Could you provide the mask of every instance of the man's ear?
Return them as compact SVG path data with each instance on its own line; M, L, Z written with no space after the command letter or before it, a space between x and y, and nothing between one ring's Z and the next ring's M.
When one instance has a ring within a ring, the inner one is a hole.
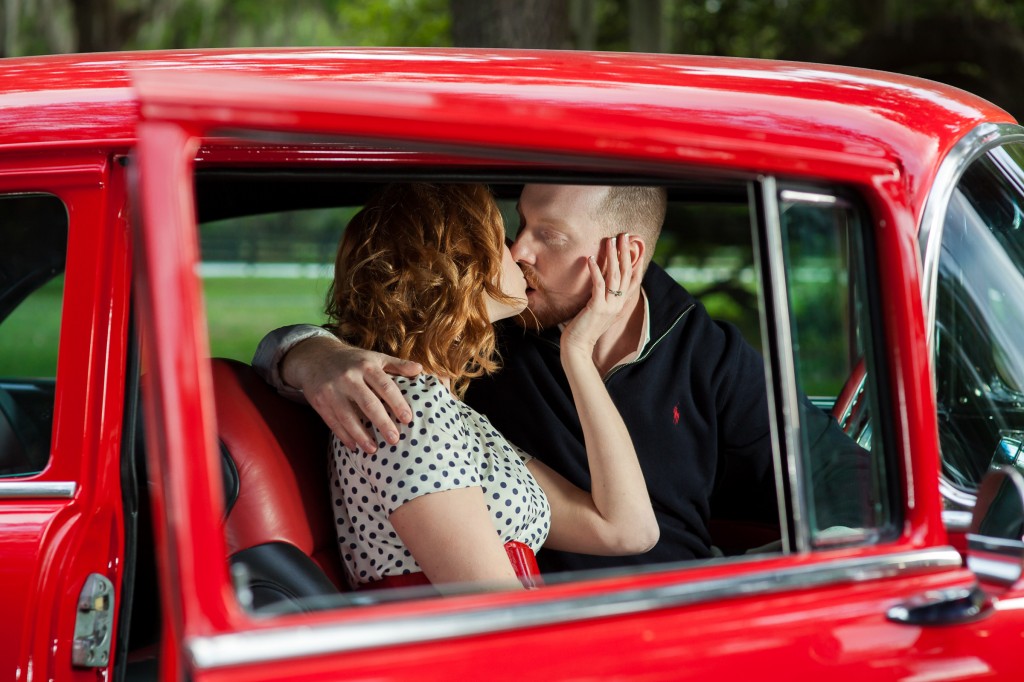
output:
M643 238L630 232L629 237L629 251L632 264L634 268L638 268L643 267L647 246Z

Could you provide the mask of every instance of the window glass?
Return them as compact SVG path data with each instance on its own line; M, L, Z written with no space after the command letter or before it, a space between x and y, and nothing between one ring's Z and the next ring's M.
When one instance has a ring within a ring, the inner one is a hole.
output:
M320 324L325 320L324 296L333 274L333 259L339 237L348 221L357 209L344 207L310 209L226 218L204 224L200 231L202 262L200 271L207 310L211 355L249 362L260 340L268 330L302 321Z
M744 187L740 186L731 193L724 193L717 201L693 200L674 202L669 205L664 228L656 246L654 260L705 306L712 318L737 325L746 341L759 350L761 346L758 294L750 227L750 211Z
M863 221L850 203L832 194L784 190L780 196L782 238L791 322L792 352L798 391L800 432L797 445L801 459L811 541L818 545L873 538L892 523L887 474L881 438L872 437L868 414L878 415L875 365L870 340Z
M622 401L620 408L641 447L661 454L683 437L650 436L644 429L694 434L693 442L712 443L711 454L692 467L690 457L671 458L650 479L657 510L684 499L663 516L662 534L677 544L624 562L597 558L548 572L540 556L547 584L585 578L590 567L632 571L651 564L780 551L780 512L762 356L760 282L755 273L749 182L721 182L679 183L669 186L666 222L655 249L654 262L690 293L681 293L662 275L655 275L661 298L648 299L654 316L650 348L690 348L684 337L710 341L699 352L713 354L723 373L694 362L685 381L663 354L648 362L665 362L657 383L644 385L658 401ZM860 224L854 209L831 196L828 205L784 200L783 220L797 373L801 391L802 457L807 469L813 538L820 545L872 539L891 522L881 448L873 443L866 415L874 412L874 389L863 368L872 364L863 340L867 322ZM302 196L286 195L270 212L232 217L229 192L203 194L200 174L199 206L203 277L212 355L249 363L258 342L272 328L300 322L324 323L324 295L331 281L338 240L353 214L382 186L372 178L360 181L310 173L301 182ZM340 586L346 582L337 530L337 502L316 451L326 453L326 429L312 411L295 403L284 409L261 382L248 382L249 367L215 361L214 384L236 410L237 394L223 391L238 376L258 408L273 406L261 416L286 450L295 430L325 442L301 443L303 464L286 452L302 489L312 534L319 538L312 560ZM567 438L556 423L509 430L512 410L507 393L495 402L471 388L465 402L486 414L493 428L533 455L545 446L528 438ZM512 237L520 224L516 206L524 186L500 179L490 185ZM237 466L239 479L225 475L225 495L234 516L255 513L245 495L244 466ZM230 413L218 405L223 469L235 467ZM260 562L229 530L232 560L259 578ZM379 594L328 602L369 605L396 598ZM505 356L503 373L526 372L531 368ZM830 415L838 402L848 405L841 427ZM700 529L695 552L686 544L691 527ZM619 386L629 386L627 362L610 373L623 372ZM230 191L249 196L255 193L241 183ZM265 595L255 594L252 604L261 609ZM855 386L856 401L841 398ZM664 404L664 414L652 416L652 409ZM546 348L543 334L531 343ZM677 338L668 332L686 328ZM656 445L664 437L671 445Z
M0 293L0 476L18 476L41 472L48 460L54 396L67 238L67 212L62 202L56 197L45 195L0 196Z
M1024 324L1024 145L1009 145L992 151L969 167L955 189L944 220L938 278L935 339L937 405L943 473L950 482L962 490L973 491L990 465L1009 464L1024 466L1019 449L1024 436L1024 359L1019 350Z

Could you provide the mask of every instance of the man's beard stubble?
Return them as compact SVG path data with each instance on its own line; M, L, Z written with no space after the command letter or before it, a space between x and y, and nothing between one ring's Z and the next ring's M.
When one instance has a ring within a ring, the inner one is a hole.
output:
M519 325L530 330L539 331L551 328L570 321L585 307L586 302L582 302L576 305L562 305L552 304L550 300L546 300L540 308L534 308L532 303L519 315L514 318ZM535 271L530 265L519 263L528 285L532 289L543 294L545 290L540 285Z

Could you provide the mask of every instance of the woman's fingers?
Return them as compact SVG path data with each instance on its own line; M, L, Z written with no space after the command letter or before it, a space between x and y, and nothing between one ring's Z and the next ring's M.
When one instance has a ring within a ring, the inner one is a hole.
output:
M633 277L638 269L633 267L631 255L630 251L631 247L631 242L629 233L624 233L619 236L618 243L620 272L621 274L621 285L627 289L631 285Z
M606 257L605 262L605 272L604 272L606 283L610 291L607 293L613 293L620 290L621 278L619 251L617 247L618 237L614 236L608 239L605 250Z
M590 273L592 286L592 301L596 302L602 300L606 286L606 281L594 257L590 256L588 259L588 268Z
M619 302L609 297L621 298L623 302L633 293L642 276L639 267L634 267L631 255L631 242L629 233L623 233L608 238L603 251L603 273L606 284L604 298L614 305Z

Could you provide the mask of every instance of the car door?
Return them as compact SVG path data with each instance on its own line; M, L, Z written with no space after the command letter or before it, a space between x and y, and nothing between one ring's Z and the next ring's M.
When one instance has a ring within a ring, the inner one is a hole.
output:
M29 678L70 679L77 675L113 674L113 641L121 592L125 540L120 478L121 429L130 278L122 170L102 152L83 150L67 153L50 149L6 154L0 161L0 222L2 310L0 317L0 523L4 530L0 579L7 593L0 662L0 674L12 680Z
M751 556L587 575L527 592L472 593L435 600L342 595L330 607L303 614L258 614L243 607L244 577L230 575L222 523L224 503L198 261L193 174L197 150L231 138L270 146L336 138L397 149L471 153L493 163L560 161L591 170L614 167L619 177L673 178L673 173L694 172L696 153L675 155L680 146L703 144L680 129L645 127L643 106L612 118L596 107L526 93L509 102L452 89L351 84L335 87L201 74L136 75L142 114L138 138L139 203L137 286L148 358L145 396L163 602L161 674L167 679L450 679L459 675L543 679L630 676L658 679L742 678L782 670L787 677L965 679L981 674L1008 674L1016 665L1007 651L1023 630L1012 598L996 609L987 601L941 528L933 405L920 369L928 367L920 315L910 298L882 304L882 290L916 283L915 263L898 237L875 229L876 221L893 220L880 197L870 195L870 176L854 188L828 180L800 183L750 171L743 181L750 195L765 316L765 336L783 535L778 549ZM829 267L829 257L847 262L865 283L858 312L873 414L881 414L863 458L863 504L852 527L836 521L835 480L821 474L809 434L818 414L803 407L800 389L809 330L791 324L795 281L809 281Z

